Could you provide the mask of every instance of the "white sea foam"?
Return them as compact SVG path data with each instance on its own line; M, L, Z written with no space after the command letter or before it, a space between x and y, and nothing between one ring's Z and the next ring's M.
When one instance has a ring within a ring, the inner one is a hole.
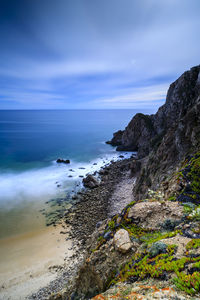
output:
M98 170L105 165L110 163L111 160L115 161L119 159L119 154L129 158L132 153L121 153L113 152L106 155L104 154L100 157L88 163L78 163L73 161L69 164L58 164L54 161L51 166L39 169L35 169L19 173L0 173L0 206L9 209L25 201L46 201L53 197L59 197L65 194L68 190L73 189L74 185L83 181L81 176L85 176L89 173L92 173Z

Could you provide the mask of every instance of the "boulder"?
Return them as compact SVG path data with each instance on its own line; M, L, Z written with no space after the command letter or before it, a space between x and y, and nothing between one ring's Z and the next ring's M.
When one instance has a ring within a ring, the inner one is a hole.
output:
M160 241L161 242L156 242L152 244L151 248L149 250L150 257L154 257L160 254L165 253L166 253L167 249L167 245L164 243Z
M183 215L183 208L178 202L174 202L168 201L161 203L159 201L156 201L152 202L140 202L131 207L128 214L128 218L132 218L135 222L139 223L141 227L146 228L152 229L153 230L162 228L165 221L170 219L172 223L172 221L180 221Z
M68 159L65 160L65 159L58 158L56 162L58 163L62 163L69 164L70 162L70 160Z
M119 229L115 234L113 239L113 243L115 248L116 249L122 253L127 253L131 248L132 247L132 243L129 236L128 232L124 229Z
M90 175L87 176L87 177L83 179L83 185L88 188L93 189L91 188L95 188L99 186L99 182L98 181L94 176Z

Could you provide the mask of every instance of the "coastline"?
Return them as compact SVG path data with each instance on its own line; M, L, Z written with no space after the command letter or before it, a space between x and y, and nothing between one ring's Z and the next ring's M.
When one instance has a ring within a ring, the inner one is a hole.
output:
M134 182L134 178L130 179L130 166L131 158L123 159L115 162L111 162L108 166L104 166L99 172L99 176L101 177L101 184L96 189L85 189L77 194L78 198L77 203L67 211L63 219L63 223L66 229L67 228L71 227L67 237L67 241L71 241L72 245L73 253L71 257L65 257L65 264L62 271L58 274L54 280L30 296L29 299L54 299L54 295L67 287L66 285L70 286L77 274L78 269L83 261L85 257L90 240L93 233L97 227L101 226L105 220L111 216L111 211L108 207L113 200L112 196L120 189L120 182L126 183L128 179L130 185ZM120 211L124 205L122 196L122 203L118 202L118 210Z
M79 265L83 261L88 242L97 225L110 216L111 212L109 209L110 204L110 200L117 186L126 174L129 167L130 159L119 154L114 158L119 160L108 162L102 158L102 166L99 171L95 171L95 176L101 178L101 184L95 189L84 188L79 190L71 195L73 205L66 211L63 216L50 226L38 229L33 232L26 233L6 238L0 240L0 256L6 258L0 262L0 267L1 271L0 276L1 287L0 292L0 299L48 299L52 293L60 291L70 280L74 278ZM23 255L28 252L30 256ZM125 205L121 205L120 209Z
M63 264L66 253L69 257L73 252L73 250L69 250L71 247L71 240L65 241L65 237L60 232L63 228L60 224L55 227L47 227L30 233L22 234L18 236L6 238L0 241L0 255L3 259L0 263L0 280L1 284L0 295L0 299L13 299L15 300L24 299L29 295L36 291L56 278L58 271L63 268ZM28 257L23 253L29 253L29 257Z

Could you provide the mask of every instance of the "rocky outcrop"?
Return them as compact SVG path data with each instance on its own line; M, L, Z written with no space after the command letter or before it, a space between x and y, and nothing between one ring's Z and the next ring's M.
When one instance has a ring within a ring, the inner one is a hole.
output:
M59 158L55 161L58 163L70 164L70 160L69 159L65 159Z
M122 138L124 131L120 130L116 132L113 134L113 136L112 141L108 141L105 143L109 144L112 144L113 146L117 146L121 145Z
M166 184L169 178L178 167L180 167L180 162L187 158L188 155L196 152L200 147L200 94L200 66L196 66L182 75L175 82L170 85L167 95L165 104L160 108L155 115L150 115L136 114L126 128L119 134L115 133L115 146L118 140L118 145L117 150L127 150L138 151L138 159L137 164L132 163L132 173L134 176L137 172L137 180L133 190L136 199L141 199L145 197L149 188L156 190L164 181ZM165 185L165 193L168 194L168 190ZM109 142L112 144L112 140Z
M146 283L149 286L155 286L158 292L158 287L164 291L166 287L168 291L171 285L174 288L178 287L192 295L198 293L200 285L196 285L193 289L193 283L188 283L188 289L184 284L184 280L190 280L189 269L196 277L195 268L192 269L194 263L200 261L200 252L196 251L196 255L193 255L193 248L198 249L200 246L199 240L200 234L196 234L199 224L198 220L190 216L193 209L197 209L197 205L186 212L182 203L168 201L164 205L163 200L157 201L150 200L136 203L130 203L119 215L115 215L112 219L101 225L93 234L88 247L88 251L84 263L81 267L75 283L67 293L68 296L73 290L73 299L90 299L96 295L103 292L108 289L103 295L107 295L109 297L97 296L93 299L111 299L111 291L109 291L110 286L115 285L115 289L122 280L124 287L131 287L126 295L131 295L130 290L134 287L137 282L142 286ZM174 227L168 226L167 220L174 222ZM185 279L181 276L184 269ZM128 248L121 250L125 244ZM188 236L190 230L192 236ZM184 299L190 299L187 295ZM124 299L120 297L116 299ZM142 282L145 278L144 284Z
M125 150L138 151L138 157L141 158L146 156L152 150L158 147L164 140L168 143L171 142L170 137L174 134L174 140L176 143L174 151L175 153L175 157L177 157L179 152L185 151L182 147L185 143L181 143L181 141L186 135L186 139L189 138L189 142L193 140L197 141L196 137L193 136L199 134L197 127L199 120L197 114L199 108L200 84L200 66L197 66L186 72L178 79L170 85L167 95L165 104L161 107L155 115L150 115L136 114L125 129L124 131L119 131L115 133L113 138L109 143L115 146L118 145L117 150ZM186 119L190 119L190 123L186 122ZM191 118L195 118L192 122ZM196 128L194 131L192 127Z
M89 175L86 176L83 180L83 185L88 188L92 189L98 187L99 185L99 181L93 176L89 174Z
M162 203L158 201L153 201L155 202L141 202L137 203L132 207L130 209L128 213L128 218L131 218L143 228L148 228L152 230L155 230L159 228L165 221L170 220L171 222L175 222L180 220L183 214L183 208L177 203L179 202L166 202Z

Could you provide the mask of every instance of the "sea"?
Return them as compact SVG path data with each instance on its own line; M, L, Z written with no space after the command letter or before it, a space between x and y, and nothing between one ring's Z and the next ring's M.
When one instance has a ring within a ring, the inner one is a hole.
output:
M82 177L89 173L93 173L112 160L118 160L121 153L116 152L115 148L104 142L111 139L114 132L120 129L124 129L135 114L136 110L0 110L0 239L11 236L33 231L47 224L45 212L49 203L56 199L65 199L65 204L67 208L66 198L69 193L75 192L82 187ZM71 164L60 164L56 163L57 158L69 159ZM126 157L130 156L130 153L122 153ZM51 213L54 208L55 204L51 204Z

